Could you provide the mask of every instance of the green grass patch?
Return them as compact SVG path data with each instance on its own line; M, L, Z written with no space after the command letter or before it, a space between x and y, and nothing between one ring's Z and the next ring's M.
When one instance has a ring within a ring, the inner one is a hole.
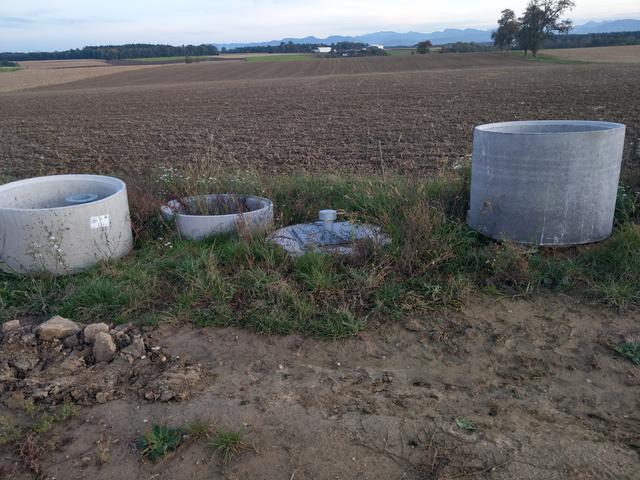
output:
M173 61L177 62L182 61L182 62L186 61L187 56L169 56L165 57L154 57L138 58L126 59L131 60L143 62L158 62ZM206 60L212 58L216 58L211 56L188 56L193 60Z
M503 296L528 296L547 291L560 291L622 310L640 308L640 230L636 224L640 212L638 197L621 188L613 237L596 245L561 250L533 248L494 242L470 230L465 224L469 193L468 171L451 178L417 179L402 177L315 175L298 174L264 177L249 173L193 172L186 174L166 169L140 199L131 192L131 209L137 234L135 250L127 258L99 265L84 273L71 276L29 278L0 274L0 322L27 315L45 319L56 313L86 324L97 321L148 323L152 324L167 320L192 322L199 326L233 326L251 328L263 334L288 334L297 332L322 338L345 338L374 324L461 306L470 293L484 291ZM293 260L263 238L216 237L199 243L179 239L172 226L161 222L156 208L149 208L170 196L192 193L229 191L266 196L274 201L280 226L317 219L317 211L328 206L344 211L344 219L381 225L393 242L383 250L363 249L356 257L344 258L312 253Z
M230 430L224 430L216 434L211 443L211 445L217 454L221 455L224 466L228 464L232 458L240 453L244 450L248 450L252 448L244 439L244 433L240 431Z
M455 420L457 427L468 432L474 432L478 430L478 427L472 422L466 418L464 417L459 417Z
M24 403L24 411L28 416L29 421L22 424L18 422L15 416L9 415L0 415L0 445L9 445L22 439L26 434L35 434L41 436L49 432L55 425L64 423L77 414L79 407L69 403L65 403L48 411L36 406L31 400Z
M8 67L4 66L6 67L0 67L0 72L12 72L17 71L21 69L20 67Z
M580 60L565 59L557 57L552 54L545 54L539 53L534 57L530 52L525 58L524 51L512 51L511 54L517 57L524 58L530 61L535 61L543 63L572 65L589 64L596 63L596 62Z
M164 425L154 424L149 432L146 433L135 442L135 445L142 457L149 460L154 463L160 460L171 452L176 450L183 442L184 432L179 428L171 428Z
M385 49L385 51L388 55L393 56L401 56L415 54L417 49L413 48L391 48L389 49Z
M312 54L270 54L272 55L249 56L246 59L247 62L279 62L294 61L311 60L315 60L319 58Z
M628 341L616 347L615 349L618 354L624 358L628 359L636 365L640 365L640 343Z

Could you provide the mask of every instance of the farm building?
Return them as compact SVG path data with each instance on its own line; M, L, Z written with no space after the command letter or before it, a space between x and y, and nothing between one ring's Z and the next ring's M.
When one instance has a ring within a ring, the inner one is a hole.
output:
M332 49L331 47L316 47L318 48L314 49L314 53L331 53Z
M370 44L372 45L368 45L370 46L368 47L377 48L381 50L384 50L384 46L382 45L375 44Z

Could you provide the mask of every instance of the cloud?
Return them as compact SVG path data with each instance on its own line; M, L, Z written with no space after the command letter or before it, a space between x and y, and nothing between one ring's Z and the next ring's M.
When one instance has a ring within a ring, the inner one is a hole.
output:
M110 0L106 2L94 2L83 0L5 0L0 18L0 26L11 30L11 35L5 35L1 42L0 49L23 50L44 50L74 48L86 45L140 42L181 44L185 43L240 42L275 40L286 37L318 36L359 34L382 30L429 32L447 27L462 28L492 28L502 9L508 6L518 12L523 10L528 0L484 0L452 0L448 3L437 0L292 0L151 0ZM638 12L637 0L579 0L577 9L569 15L578 23L587 20L632 16Z

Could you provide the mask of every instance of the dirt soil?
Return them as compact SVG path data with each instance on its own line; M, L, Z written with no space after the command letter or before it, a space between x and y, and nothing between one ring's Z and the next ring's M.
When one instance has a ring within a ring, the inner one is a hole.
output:
M113 66L99 60L55 60L53 61L31 61L19 62L20 70L0 73L0 93L16 91L45 86L67 83L100 76L129 71L139 68L150 68L152 65L122 66Z
M425 175L444 172L470 157L473 125L490 122L531 119L580 119L617 121L627 124L627 161L634 143L640 139L640 87L640 65L549 65L498 54L437 54L374 58L326 59L315 61L241 63L212 62L155 67L0 95L0 161L4 175L19 177L53 173L92 172L138 177L161 165L182 165L197 156L226 167L253 168L264 174L302 170L313 171L382 172ZM54 72L83 71L68 68Z
M329 342L296 336L268 337L237 329L199 329L186 325L164 325L145 334L147 346L154 344L172 362L197 366L199 381L190 383L185 394L165 401L149 395L135 372L119 393L100 404L92 402L66 424L53 429L60 441L40 459L45 478L72 479L339 479L436 479L455 478L528 479L640 479L640 368L614 354L613 345L640 335L638 313L622 314L578 303L567 296L547 297L531 301L484 297L475 299L464 310L375 327L347 341ZM188 444L157 466L142 462L131 443L155 422L178 426L196 419L211 421L215 428L242 428L253 447L223 466L204 440ZM455 425L460 416L472 421L479 429L469 434ZM10 451L0 455L0 465L8 473L16 460ZM7 393L2 398L7 412L19 412ZM183 373L171 378L195 378ZM92 382L102 375L94 372Z
M599 47L583 48L561 49L555 49L542 51L543 54L563 59L572 60L600 62L603 63L640 63L640 45L627 45L625 46Z

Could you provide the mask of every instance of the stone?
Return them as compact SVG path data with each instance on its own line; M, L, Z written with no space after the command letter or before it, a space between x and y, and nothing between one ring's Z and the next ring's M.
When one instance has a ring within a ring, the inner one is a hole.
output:
M21 343L27 346L34 346L37 344L36 335L32 333L28 333L24 335L23 335L21 339Z
M15 373L14 369L10 367L7 363L3 362L4 363L0 363L0 384L8 384L15 380Z
M48 397L49 393L48 388L41 388L39 389L35 389L32 393L31 398L35 400L41 400Z
M84 328L84 339L85 343L92 344L97 333L100 332L108 332L109 328L107 324L103 323L96 323L88 325Z
M37 365L39 360L36 356L35 358L29 357L19 357L14 359L9 363L14 367L19 374L25 375Z
M145 355L146 350L145 349L145 344L143 339L141 335L136 335L130 345L122 350L123 353L134 356L134 357L139 358Z
M118 330L114 330L112 335L116 344L119 349L123 349L130 345L131 343L131 338L127 334L123 332Z
M165 390L167 391L163 391L160 397L160 400L164 402L167 402L174 398L174 396L175 396L173 392L169 390Z
M37 331L39 337L43 340L49 340L66 338L71 335L74 335L79 332L81 328L77 323L65 318L59 316L55 316L38 326Z
M61 370L71 373L85 367L85 360L81 353L77 351L73 351L70 355L61 362L60 367Z
M100 331L94 336L93 347L93 355L96 362L108 362L112 360L116 352L116 346L111 336L108 332Z
M68 337L67 337L63 340L63 344L68 348L72 348L78 345L79 341L77 335L73 335Z
M417 332L424 331L425 327L418 319L414 318L408 318L404 323L404 327L408 330L413 332Z
M4 400L4 404L8 409L13 410L22 410L25 406L25 402L24 393L17 391L11 391Z
M95 398L97 403L99 404L103 404L107 402L108 400L109 395L108 392L101 391L97 393L96 392Z
M9 321L2 324L2 334L7 335L16 331L20 329L20 321L18 320L11 320L13 321Z

